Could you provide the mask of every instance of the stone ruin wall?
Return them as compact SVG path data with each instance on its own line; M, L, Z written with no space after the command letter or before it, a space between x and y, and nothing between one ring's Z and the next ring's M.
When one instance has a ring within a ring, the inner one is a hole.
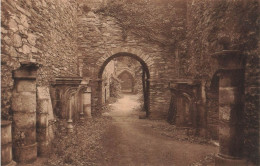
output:
M195 78L206 79L207 92L210 91L211 82L214 82L213 75L217 69L215 60L214 62L210 55L218 51L225 49L234 49L241 50L247 57L245 76L245 116L244 114L245 126L244 142L246 145L246 155L252 160L256 160L258 154L257 151L259 144L259 97L260 93L259 86L259 74L260 70L259 63L259 13L256 12L259 11L258 2L253 0L249 1L217 1L213 2L209 0L205 1L194 0L188 3L187 16L187 29L188 53L186 58L181 60L181 63L187 67L183 73L187 76ZM207 115L210 116L218 115L213 111L218 111L216 101L213 101L208 107ZM208 118L208 126L216 126L213 121ZM214 93L212 97L207 100L214 100Z
M167 113L169 108L170 94L168 87L169 80L180 77L187 78L204 79L206 82L206 90L208 93L213 75L217 69L215 63L210 56L213 53L225 49L241 49L247 56L245 79L245 125L245 143L246 155L254 161L257 157L257 147L259 147L259 73L259 42L257 43L259 33L256 28L260 25L256 15L258 10L256 1L244 1L238 2L228 1L221 3L216 2L195 0L188 2L187 17L187 47L185 56L177 58L177 53L172 51L168 48L128 33L125 39L123 36L122 30L115 19L99 15L90 10L84 10L92 7L90 6L86 7L86 2L79 5L76 2L64 0L49 1L45 0L37 1L24 0L18 1L6 0L2 0L2 21L1 30L2 36L1 40L2 44L1 53L1 76L2 82L1 94L2 118L11 120L10 113L10 109L13 85L12 71L20 67L20 62L25 60L34 61L42 65L38 70L37 81L37 86L48 86L55 76L81 76L88 77L95 80L99 71L96 63L103 55L119 48L140 50L140 52L152 58L155 63L152 68L149 69L151 74L151 96L150 101L153 105L154 117L166 119ZM208 105L208 115L216 114L211 110L217 110L216 106ZM98 88L93 87L92 92L93 94L97 93ZM96 102L97 98L93 97L92 102ZM93 3L95 7L100 4ZM206 122L210 125L211 121ZM92 107L96 108L97 104Z
M110 89L112 78L115 74L115 61L111 60L110 63L108 63L103 73L102 78L103 82L102 80L102 102L104 105L111 96L110 92L112 91Z
M96 14L90 10L79 15L78 33L78 42L80 54L80 62L82 61L84 65L81 66L83 77L88 77L94 80L99 79L97 78L100 68L97 64L97 61L103 56L111 52L116 53L121 50L129 50L131 54L131 50L140 50L139 54L143 54L153 60L155 63L149 70L151 75L150 92L150 101L153 111L151 116L155 118L166 118L169 107L170 92L168 88L169 74L173 77L176 76L175 70L174 70L176 66L169 65L170 63L174 63L175 59L173 53L170 52L168 48L163 47L156 43L150 42L140 37L136 36L132 34L128 34L126 38L123 37L122 29L114 18L104 16ZM92 100L93 104L93 110L99 106L96 104L99 98L94 96ZM92 89L92 94L97 94L98 90L97 87Z
M37 79L37 86L45 86L49 87L50 83L54 78L56 76L74 76L78 74L77 65L77 45L76 41L77 35L76 31L77 11L77 3L72 1L62 0L49 1L47 0L39 0L35 1L31 0L21 0L17 1L9 0L0 1L2 6L1 11L2 14L1 37L2 46L1 51L1 75L2 83L1 93L2 119L10 119L10 107L12 95L12 91L14 83L12 77L12 70L19 68L20 64L19 62L26 61L36 62L42 65L38 70Z

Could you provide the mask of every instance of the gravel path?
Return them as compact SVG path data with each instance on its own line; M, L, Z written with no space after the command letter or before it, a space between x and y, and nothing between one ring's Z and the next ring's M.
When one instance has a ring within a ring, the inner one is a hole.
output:
M164 121L157 121L145 119L139 119L139 112L138 112L140 105L138 101L139 96L127 94L106 108L110 108L100 117L95 117L91 119L87 119L83 122L78 122L74 124L74 132L69 135L66 131L66 121L59 121L57 125L58 128L51 152L49 158L38 158L37 161L25 166L40 166L44 165L49 166L190 166L188 165L197 166L214 165L213 156L217 151L217 147L203 143L190 141L190 138L180 132L176 132L174 126L170 125Z
M105 161L104 159L102 165L113 166L117 165L122 166L126 165L131 166L140 166L144 165L151 166L170 166L174 165L178 166L197 165L201 165L196 161L203 160L208 156L216 152L217 148L210 145L192 143L183 141L179 141L163 135L161 130L153 130L150 126L162 125L162 121L157 121L138 119L138 114L135 109L138 108L137 96L131 95L125 95L115 103L111 105L111 112L105 115L112 117L112 124L107 130L103 137L103 147L107 155Z

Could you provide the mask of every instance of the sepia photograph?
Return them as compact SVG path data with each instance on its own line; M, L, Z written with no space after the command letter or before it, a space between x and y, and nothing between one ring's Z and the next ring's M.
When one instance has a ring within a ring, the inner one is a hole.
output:
M260 166L260 33L260 0L1 0L1 149L1 166L8 166Z

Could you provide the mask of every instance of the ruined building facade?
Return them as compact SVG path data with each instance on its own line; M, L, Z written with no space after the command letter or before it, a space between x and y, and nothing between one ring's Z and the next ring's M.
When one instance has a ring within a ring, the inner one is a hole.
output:
M220 1L215 2L194 0L185 2L180 8L185 13L181 16L185 24L185 46L179 44L173 49L161 45L131 33L126 36L115 18L102 15L94 12L100 5L104 5L104 1L84 0L79 1L59 0L54 1L42 0L37 1L25 0L18 1L8 0L2 0L1 37L2 46L1 51L1 106L2 120L12 121L13 132L12 139L14 159L21 162L34 159L39 151L45 148L52 139L52 124L55 123L55 118L63 118L68 120L68 129L73 131L73 122L81 118L99 115L101 106L104 100L102 75L107 64L117 57L128 57L133 58L141 64L144 101L144 107L147 112L147 117L153 119L165 119L179 127L189 127L194 129L194 134L220 140L220 154L233 157L239 159L244 158L249 161L256 163L259 158L259 27L258 2L242 0L238 2ZM29 156L21 156L24 149L36 152ZM236 144L232 144L232 138L237 139ZM30 120L30 122L24 122L23 117ZM236 153L231 150L236 148ZM228 72L234 73L228 76Z

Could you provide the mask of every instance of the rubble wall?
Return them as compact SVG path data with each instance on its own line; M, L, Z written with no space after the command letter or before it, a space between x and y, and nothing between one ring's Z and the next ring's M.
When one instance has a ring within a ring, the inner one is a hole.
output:
M1 93L2 119L10 119L10 104L12 96L13 81L12 76L12 70L17 69L20 65L20 61L29 61L36 62L42 65L38 70L37 79L37 86L49 86L51 81L56 76L74 76L78 74L77 65L77 48L76 41L77 35L76 31L77 11L77 4L75 1L63 0L57 0L53 1L45 0L39 0L35 1L31 0L21 0L17 1L9 0L3 0L1 3L1 40L2 44L1 51L1 84Z
M136 56L144 55L146 59L141 59L144 61L148 58L155 63L148 69L150 73L150 98L151 118L158 119L165 119L169 108L170 91L168 87L168 83L170 78L169 75L174 78L176 75L175 70L177 66L171 65L175 63L174 53L170 52L168 47L164 47L157 43L149 41L141 37L134 34L130 33L125 36L122 29L116 19L108 16L99 15L86 4L81 7L88 10L83 10L79 15L78 33L79 33L78 43L80 55L80 63L84 64L79 66L82 73L83 77L88 77L93 80L92 89L93 97L92 95L93 110L98 110L98 96L99 90L97 86L98 82L94 83L95 79L97 81L100 68L97 63L103 56L112 52L115 53L120 53L121 49L129 50L125 53L130 53L134 50L138 50ZM120 52L116 52L117 49ZM106 57L107 60L110 57Z
M233 1L229 0L220 0L216 1L208 0L203 1L198 0L188 1L187 18L187 31L188 53L186 57L181 60L181 66L187 66L181 70L184 76L198 78L206 80L207 84L207 91L210 91L210 86L214 84L213 76L217 68L216 63L210 55L214 53L225 49L234 50L240 50L247 58L245 74L245 106L244 117L245 123L244 134L240 135L244 137L245 149L245 155L252 161L256 162L259 150L259 97L260 93L259 84L259 75L260 71L259 62L259 2L255 0L246 1L246 0ZM207 116L215 115L217 103L213 105L209 105ZM208 125L217 122L208 120Z

